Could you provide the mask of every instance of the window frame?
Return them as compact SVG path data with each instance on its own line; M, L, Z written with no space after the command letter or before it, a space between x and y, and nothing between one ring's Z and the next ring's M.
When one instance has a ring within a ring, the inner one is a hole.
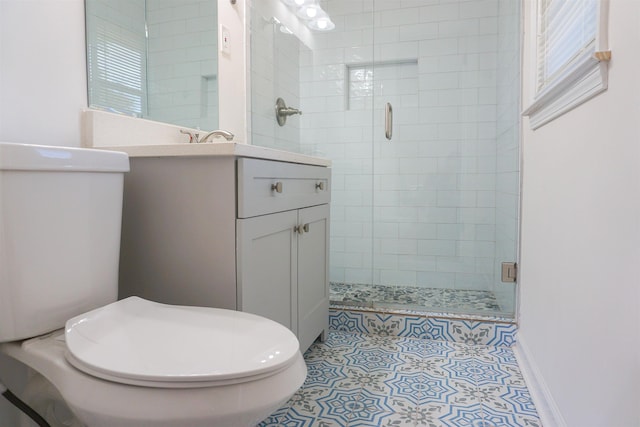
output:
M531 128L535 130L606 90L608 86L608 59L597 59L594 54L608 51L608 0L597 0L596 36L593 49L583 52L573 64L565 69L539 92L537 87L539 82L538 43L540 27L540 0L532 0L530 12L531 34L530 40L531 64L532 73L529 84L529 106L523 111L522 116L528 116Z

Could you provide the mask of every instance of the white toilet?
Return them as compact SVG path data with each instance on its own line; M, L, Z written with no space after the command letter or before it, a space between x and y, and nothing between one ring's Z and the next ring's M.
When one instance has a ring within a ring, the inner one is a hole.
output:
M55 387L78 420L88 427L190 427L253 426L287 401L302 384L307 374L296 337L282 325L256 315L221 309L164 305L134 297L116 302L122 202L123 176L129 167L127 154L97 150L0 143L0 351L23 363L44 377Z

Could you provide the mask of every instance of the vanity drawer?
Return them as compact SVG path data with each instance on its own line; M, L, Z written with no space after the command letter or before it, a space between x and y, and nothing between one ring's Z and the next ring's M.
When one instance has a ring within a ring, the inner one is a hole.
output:
M328 203L330 199L330 169L325 167L264 160L248 158L240 158L237 162L238 186L238 218L247 218L272 213Z

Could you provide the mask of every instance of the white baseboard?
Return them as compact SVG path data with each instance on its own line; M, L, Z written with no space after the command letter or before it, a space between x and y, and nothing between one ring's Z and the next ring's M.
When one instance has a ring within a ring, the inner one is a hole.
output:
M544 427L567 427L567 426L554 399L543 378L521 333L519 331L517 341L513 349L522 373L543 426Z

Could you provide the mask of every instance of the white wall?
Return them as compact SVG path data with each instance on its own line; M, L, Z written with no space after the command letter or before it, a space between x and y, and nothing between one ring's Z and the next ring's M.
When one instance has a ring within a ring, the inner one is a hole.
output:
M67 146L80 146L81 130L81 110L87 106L84 25L84 0L0 0L0 141L6 141ZM0 357L0 379L18 391L23 387L26 375L24 368L7 357ZM14 426L18 424L15 411L4 399L0 399L0 426Z
M524 122L524 155L521 278L521 313L519 339L528 348L531 359L559 410L558 424L573 427L631 427L640 425L640 286L638 267L640 263L640 82L637 75L640 68L640 2L632 0L611 0L609 34L613 58L610 65L609 90L534 132L529 129L528 122ZM533 68L527 60L524 71ZM528 0L523 9L530 12ZM527 30L526 47L531 35Z
M87 104L84 29L84 4L82 0L0 0L0 141L7 141L56 145L79 146L81 133L80 125L81 111Z

